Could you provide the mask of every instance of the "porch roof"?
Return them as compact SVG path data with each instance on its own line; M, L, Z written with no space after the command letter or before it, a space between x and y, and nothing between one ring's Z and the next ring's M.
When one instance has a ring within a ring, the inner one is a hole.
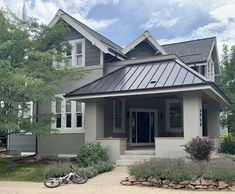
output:
M213 95L214 94L222 100L224 104L228 106L230 103L229 99L222 93L216 85L205 77L200 74L189 67L184 63L175 55L168 55L170 56L156 57L143 59L129 60L125 60L126 65L84 86L66 94L65 97L72 98L77 97L75 98L84 99L102 97L116 96L135 95L142 95L156 93L175 92L195 90L212 90Z

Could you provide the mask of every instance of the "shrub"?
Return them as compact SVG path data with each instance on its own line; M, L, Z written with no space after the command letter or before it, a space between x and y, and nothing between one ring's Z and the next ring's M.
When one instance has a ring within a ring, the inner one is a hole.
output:
M70 172L70 164L65 162L64 163L60 162L58 163L52 164L46 167L45 171L44 172L44 176L45 178L54 177L59 177L64 176Z
M150 177L154 177L158 179L165 179L170 180L175 182L179 182L185 180L193 180L198 178L203 175L202 174L202 169L198 163L196 163L192 162L187 164L183 160L179 159L153 159L148 162L140 163L133 165L129 168L129 174L137 177L146 179Z
M235 163L233 160L224 158L220 158L222 159L216 159L212 160L207 163L206 168L204 174L204 178L211 180L217 181L221 180L225 181L229 183L235 181Z
M106 148L101 147L100 143L89 143L85 144L79 149L77 157L80 166L81 165L83 167L91 166L99 162L100 161L107 161L108 159L108 149Z
M111 171L113 168L113 166L110 162L100 161L98 163L93 166L98 170L99 174L100 173Z
M210 162L192 161L187 163L182 160L176 159L154 159L147 162L137 163L129 167L129 174L138 178L142 178L146 179L150 177L155 177L155 178L164 180L166 179L177 183L184 180L192 181L203 177L205 179L217 181L221 180L225 181L229 183L235 181L235 162L231 159L221 158L223 159L215 159L208 161Z
M231 155L235 154L235 139L231 133L227 134L225 134L221 139L220 153L221 152L227 154L231 154Z
M192 139L191 139L188 143L184 145L185 149L185 151L189 154L191 159L194 160L200 161L207 160L208 162L210 154L213 149L214 146L212 141L209 140L204 138L197 137Z
M78 173L82 176L84 176L90 178L97 176L99 173L98 169L94 166L88 166L90 167L80 168L78 169Z

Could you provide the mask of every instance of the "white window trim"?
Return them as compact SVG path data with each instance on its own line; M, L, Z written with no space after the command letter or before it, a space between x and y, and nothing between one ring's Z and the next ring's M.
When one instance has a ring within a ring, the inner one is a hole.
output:
M183 105L182 100L178 99L166 99L166 131L169 132L178 132L183 130ZM170 127L170 103L180 103L181 105L181 111L182 117L181 116L182 121L181 119L182 127L180 128L174 128Z
M72 120L71 127L66 127L66 99L62 96L65 94L57 94L56 97L62 98L61 103L61 128L56 128L56 118L55 121L51 123L51 128L53 129L57 129L61 134L72 133L85 133L84 127L85 121L84 123L85 103L82 103L82 127L76 127L76 113L77 115L76 108L76 102L75 100L71 100L71 112ZM52 101L51 104L52 113L56 114L56 101Z
M85 65L85 38L81 38L83 39L77 39L69 41L69 43L70 43L72 47L72 51L71 52L72 58L71 63L72 61L72 66L77 67L84 67ZM77 60L76 45L78 43L82 43L82 64L83 65L79 66L74 65L77 64Z
M121 103L122 101L122 105L121 120L121 128L116 128L115 125L115 105L116 99L113 99L113 133L125 133L125 99L120 99Z

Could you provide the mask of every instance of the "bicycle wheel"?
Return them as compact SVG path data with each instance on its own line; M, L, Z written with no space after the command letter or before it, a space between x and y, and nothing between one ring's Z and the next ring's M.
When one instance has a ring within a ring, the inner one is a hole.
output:
M44 181L44 185L49 188L54 188L60 186L61 182L59 179L54 178L50 178Z
M72 180L74 183L79 184L83 184L87 182L88 178L87 177L83 177L76 174L75 174Z

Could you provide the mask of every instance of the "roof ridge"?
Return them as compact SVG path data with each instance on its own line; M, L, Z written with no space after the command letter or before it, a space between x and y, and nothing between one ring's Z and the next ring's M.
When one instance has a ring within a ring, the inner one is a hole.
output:
M116 45L116 46L120 48L121 49L119 50L124 49L116 43L111 40L98 32L94 30L85 24L69 14L61 9L58 9L61 11L65 14L67 15L77 22L78 22L83 25L90 30L96 33L103 38L104 38ZM85 30L87 31L86 28ZM108 43L106 43L104 42L106 44ZM103 42L102 40L101 41Z
M160 46L166 46L175 44L179 44L183 43L192 42L204 40L211 39L216 39L216 36L212 36L214 37L209 37L205 38L197 39L190 40L178 42L173 43L163 44Z

